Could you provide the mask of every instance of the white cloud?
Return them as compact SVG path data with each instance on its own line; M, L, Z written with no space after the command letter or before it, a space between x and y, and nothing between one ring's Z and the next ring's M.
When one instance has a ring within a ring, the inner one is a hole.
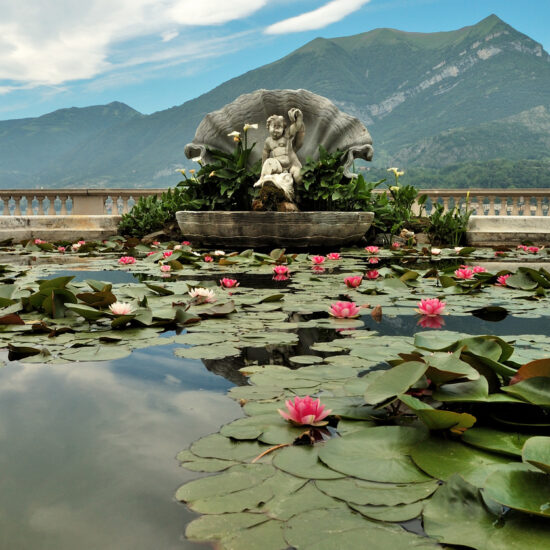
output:
M85 3L72 0L26 0L20 3L9 0L0 0L0 83L4 92L16 83L50 86L73 80L88 79L104 73L117 64L110 57L115 45L138 38L160 36L165 43L174 40L182 27L218 25L249 16L265 6L268 0L163 0L89 0ZM186 29L185 39L193 41L190 30ZM127 56L126 49L119 47L123 56Z
M320 29L339 21L358 10L364 5L370 2L370 0L333 0L317 9L279 22L269 26L265 31L268 34L282 34Z

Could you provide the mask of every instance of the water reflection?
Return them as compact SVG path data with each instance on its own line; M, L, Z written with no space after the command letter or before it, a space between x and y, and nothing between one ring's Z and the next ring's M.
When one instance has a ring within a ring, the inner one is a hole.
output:
M119 549L192 549L205 547L181 540L185 524L195 515L173 501L172 496L178 485L198 475L179 468L174 457L177 452L204 434L216 431L222 423L242 415L239 406L223 395L231 384L208 372L196 361L168 361L155 347L152 354L143 349L134 353L130 362L121 361L56 365L22 364L12 363L0 370L0 467L2 474L0 485L0 548L54 550L114 548Z

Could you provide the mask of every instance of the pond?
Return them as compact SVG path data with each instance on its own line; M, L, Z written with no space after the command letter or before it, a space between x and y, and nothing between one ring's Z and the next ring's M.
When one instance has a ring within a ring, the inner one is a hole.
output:
M440 334L442 342L470 335L494 335L513 343L520 364L550 356L550 334L544 281L546 254L528 271L519 271L521 257L510 251L510 262L491 271L492 251L470 251L465 258L444 250L444 260L380 251L377 265L365 251L354 249L333 262L323 261L324 271L312 270L312 259L306 255L285 256L282 250L270 255L218 256L211 262L174 251L169 277L144 250L130 251L139 257L135 265L119 266L116 259L79 256L78 265L39 262L32 267L4 266L1 300L5 315L19 315L25 324L0 323L4 367L0 369L0 466L3 472L0 495L0 548L91 549L203 548L209 544L184 539L185 526L200 515L173 499L179 486L205 475L196 470L219 471L211 461L228 461L227 456L181 453L178 459L192 469L181 468L175 456L201 438L217 432L221 426L246 415L271 414L292 387L297 395L317 394L342 417L338 429L345 440L356 428L357 418L370 425L358 404L366 373L391 368L387 361L409 351L415 333ZM64 277L75 277L59 284L56 291L70 302L67 292L79 297L75 308L54 319L45 298L36 309L18 307L34 289L38 295L44 280L59 282ZM279 526L270 521L241 538L243 533L219 536L228 548L281 548ZM109 292L135 305L135 312L123 319L112 316L81 318L89 312L78 304ZM445 315L425 325L414 309L420 299L437 296L447 302ZM363 306L357 319L333 319L326 313L335 300L351 300ZM383 514L378 519L425 535L417 511L404 513L401 509L393 521ZM337 518L344 510L324 500L342 490L313 477L321 499ZM461 264L482 264L489 273L469 280L451 279ZM216 291L217 302L189 304L188 289L198 286ZM354 289L343 284L344 277L371 271L374 264L379 275ZM183 485L177 497L207 515L210 504L199 504ZM508 269L515 273L516 286L495 286L496 275ZM246 435L240 447L272 442L270 437ZM274 280L272 266L289 265L290 279ZM269 514L295 530L291 517L271 508ZM236 279L240 286L221 290L218 281L224 277ZM216 535L216 525L209 525L206 533L192 537L203 542ZM280 465L287 478L304 474ZM222 510L231 517L241 508L232 505ZM357 504L349 505L372 519L372 513ZM327 457L326 463L341 471L337 458ZM359 393L348 391L352 380L348 376L361 386ZM227 427L228 433L239 442L238 428ZM536 519L534 531L549 536ZM295 548L307 548L294 534ZM315 512L302 503L304 517ZM184 301L187 311L173 317ZM273 542L255 540L258 532ZM33 253L46 256L52 252L42 249ZM277 372L263 365L279 365Z

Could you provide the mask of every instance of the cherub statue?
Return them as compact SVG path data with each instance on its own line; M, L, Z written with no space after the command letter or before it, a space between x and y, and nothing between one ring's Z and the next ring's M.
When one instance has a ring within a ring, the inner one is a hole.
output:
M288 117L291 123L288 127L282 115L273 115L268 118L266 124L269 134L265 141L262 156L262 169L260 178L254 187L262 187L266 184L270 184L269 187L275 187L282 190L287 201L293 204L294 192L294 185L301 184L301 163L296 153L303 144L305 129L302 112L297 108L291 108L288 112Z

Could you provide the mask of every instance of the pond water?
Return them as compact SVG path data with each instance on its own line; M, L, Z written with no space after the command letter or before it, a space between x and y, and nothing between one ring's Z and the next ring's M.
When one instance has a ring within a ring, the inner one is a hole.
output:
M174 356L174 349L183 345L169 344L134 350L129 357L110 361L50 364L9 362L0 370L0 470L0 548L14 550L62 550L108 548L140 550L198 549L206 547L183 539L186 524L197 516L172 498L176 488L186 481L202 476L179 467L175 455L201 436L217 431L221 425L243 414L238 404L224 395L231 386L247 383L237 369L252 362L260 364L274 363L294 367L292 356L331 355L310 349L313 344L341 338L337 329L317 328L297 328L298 344L244 347L240 356L227 359L202 361ZM444 329L472 334L518 335L525 334L550 334L546 320L504 314L498 321L467 314L444 317ZM361 317L365 325L355 330L367 330L390 336L410 336L419 331L418 317L410 315L383 315L379 323L369 313ZM45 278L75 275L75 281L94 279L117 284L133 283L158 278L129 271L88 271L67 269L48 274ZM271 274L258 275L238 274L241 284L250 288L284 288L290 283L273 281ZM195 280L212 279L213 275L200 275ZM304 322L317 316L313 314L301 316ZM171 337L175 332L167 332L161 336ZM7 351L0 358L7 361Z

